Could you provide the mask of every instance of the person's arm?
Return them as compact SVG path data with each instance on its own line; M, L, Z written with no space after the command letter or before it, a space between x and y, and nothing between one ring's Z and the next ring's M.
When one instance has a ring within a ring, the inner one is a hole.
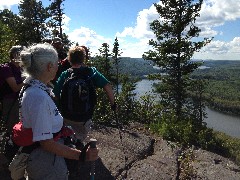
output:
M64 83L66 78L70 77L69 76L69 72L68 74L67 71L63 71L65 72L62 72L60 76L57 80L55 84L53 90L54 95L55 93L55 98L58 100L60 98L60 94Z
M69 147L62 144L60 144L56 142L52 139L47 139L49 140L44 140L40 141L40 143L41 147L45 150L53 153L59 156L61 156L68 159L72 159L79 160L79 159L81 152L80 150L74 149ZM86 161L94 161L98 159L98 149L96 148L88 148L86 152Z
M114 94L111 84L107 83L103 88L105 91L108 97L109 101L112 107L113 106L115 105Z
M15 78L13 77L8 77L6 80L6 81L13 91L16 92L20 91L24 84L24 83L17 84Z

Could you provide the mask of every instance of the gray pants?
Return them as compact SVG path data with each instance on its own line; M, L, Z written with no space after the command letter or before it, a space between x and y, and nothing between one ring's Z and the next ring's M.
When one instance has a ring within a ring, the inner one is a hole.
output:
M68 180L68 170L64 158L44 150L41 148L36 148L30 155L28 161L27 168L26 168L28 175L28 179L31 180Z

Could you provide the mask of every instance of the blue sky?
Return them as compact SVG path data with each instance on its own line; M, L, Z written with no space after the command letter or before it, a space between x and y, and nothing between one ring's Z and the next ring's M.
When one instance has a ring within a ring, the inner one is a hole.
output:
M114 42L115 37L118 37L119 43L123 53L122 56L137 57L141 57L143 53L150 49L148 45L148 40L156 37L149 28L149 23L158 18L158 15L152 3L158 3L161 1L155 0L73 0L65 0L64 5L65 18L64 21L64 32L69 35L70 40L77 42L81 45L87 45L90 49L93 55L97 53L102 44L106 42L109 44L111 49ZM199 59L235 60L240 60L240 0L204 0L202 8L200 12L200 16L197 20L197 24L202 30L200 37L214 37L213 41L199 52L194 54L194 58ZM0 9L7 8L11 10L15 13L18 13L17 6L20 0L0 0ZM49 4L49 0L43 0L43 4L45 5Z

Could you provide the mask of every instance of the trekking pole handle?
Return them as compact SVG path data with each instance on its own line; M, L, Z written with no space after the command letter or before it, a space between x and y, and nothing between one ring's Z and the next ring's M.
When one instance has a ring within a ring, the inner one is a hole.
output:
M96 148L96 146L97 140L93 138L91 138L90 141L90 148Z
M95 163L94 160L91 164L90 176L90 180L94 180L95 172ZM96 146L97 140L93 138L91 138L90 141L90 148L96 148Z

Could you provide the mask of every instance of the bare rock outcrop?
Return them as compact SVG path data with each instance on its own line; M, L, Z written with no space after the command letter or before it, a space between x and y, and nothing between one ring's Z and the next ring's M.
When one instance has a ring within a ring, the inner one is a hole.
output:
M176 179L178 178L177 173L179 170L177 164L177 149L172 149L168 146L167 142L159 137L153 137L135 129L130 128L119 132L117 128L103 127L102 128L96 129L90 135L98 140L98 146L100 150L99 154L100 158L95 165L95 180L127 179L128 180L157 180ZM190 162L194 171L194 179L223 180L240 180L240 167L228 159L221 156L201 149L198 149L193 152L195 157L193 162ZM90 178L89 174L90 170L90 163L88 168L82 168L82 175L84 174L87 176L82 176L82 179L86 179Z
M166 180L179 179L179 172L181 172L177 163L177 149L172 149L168 146L167 142L159 137L154 137L147 133L138 130L138 128L129 125L125 130L120 130L117 128L103 126L94 129L90 134L90 138L96 138L98 142L99 154L99 159L94 163L85 163L80 164L77 167L77 172L75 177L70 177L69 180L85 180L90 179L91 168L95 166L94 173L94 180L123 180L121 179L130 180ZM195 157L193 161L189 162L193 168L194 175L192 179L221 180L240 180L240 167L228 159L221 156L201 149L198 149L193 152ZM5 180L9 180L8 173L0 170L0 179Z

